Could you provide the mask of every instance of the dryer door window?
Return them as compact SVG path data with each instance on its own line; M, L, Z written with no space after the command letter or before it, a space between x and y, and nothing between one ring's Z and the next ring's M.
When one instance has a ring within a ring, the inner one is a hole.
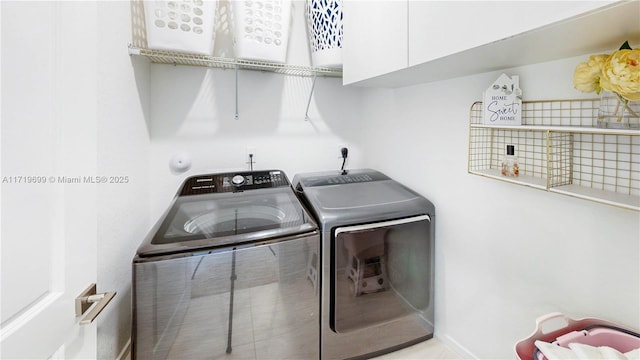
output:
M363 225L348 226L335 229L332 243L331 274L331 297L330 326L334 332L346 332L388 321L418 312L427 313L430 306L431 292L433 291L432 278L433 265L432 261L433 243L430 218L427 214L414 217Z

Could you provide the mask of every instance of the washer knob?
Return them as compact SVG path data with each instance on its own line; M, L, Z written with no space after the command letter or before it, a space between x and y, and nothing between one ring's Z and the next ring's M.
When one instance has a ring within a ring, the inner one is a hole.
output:
M232 183L237 186L242 185L245 181L245 180L244 176L240 175L235 175L232 179Z

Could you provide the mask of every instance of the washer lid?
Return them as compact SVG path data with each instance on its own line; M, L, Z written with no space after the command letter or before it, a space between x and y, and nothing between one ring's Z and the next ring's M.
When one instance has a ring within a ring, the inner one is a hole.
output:
M138 255L143 256L157 255L161 253L181 252L205 248L212 248L262 240L266 241L280 237L313 231L318 228L304 210L289 187L282 187L233 193L219 193L185 196L178 196L168 211L152 231L151 235L139 248Z

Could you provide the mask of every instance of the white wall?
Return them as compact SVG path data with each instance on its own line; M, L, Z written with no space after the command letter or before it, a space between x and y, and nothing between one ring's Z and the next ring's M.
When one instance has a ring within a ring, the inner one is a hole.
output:
M150 123L151 148L149 165L151 180L151 214L154 219L160 216L184 179L189 175L249 169L247 149L255 149L254 169L282 169L291 180L296 173L341 168L340 148L346 146L350 149L348 166L357 166L363 155L357 146L362 120L361 89L341 87L341 79L318 77L309 111L310 120L305 122L305 113L313 78L240 70L238 79L239 91L238 101L239 119L235 121L235 71L229 70L152 64L150 80ZM300 65L310 65L303 1L295 1L293 5L290 41L288 51L288 63ZM173 173L168 166L173 155L186 153L192 161L192 168L186 173ZM223 32L218 32L216 43L230 43ZM232 52L218 48L217 52Z
M98 275L98 291L117 291L117 295L98 318L98 359L115 359L130 339L131 330L131 261L137 248L150 227L148 182L149 178L149 137L148 130L149 64L143 59L128 56L127 45L131 40L130 19L130 1L98 2L97 20L98 24L98 59L95 70L98 76L97 121L97 170L100 175L127 177L128 183L99 185L97 197Z
M495 72L394 90L370 90L364 100L365 135L362 150L365 155L364 165L378 169L411 187L433 201L436 207L436 336L453 346L468 358L514 358L513 345L533 332L536 318L556 310L573 317L597 317L640 328L640 218L638 213L467 174L469 107L502 72ZM586 56L554 62L506 70L509 75L519 75L525 100L590 97L572 89L573 68Z

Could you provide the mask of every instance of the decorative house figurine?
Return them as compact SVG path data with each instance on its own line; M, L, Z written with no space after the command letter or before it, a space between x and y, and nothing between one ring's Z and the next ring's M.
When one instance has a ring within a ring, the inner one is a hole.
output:
M522 125L522 92L519 86L519 77L514 75L511 78L503 74L484 92L483 107L483 124L488 125Z

